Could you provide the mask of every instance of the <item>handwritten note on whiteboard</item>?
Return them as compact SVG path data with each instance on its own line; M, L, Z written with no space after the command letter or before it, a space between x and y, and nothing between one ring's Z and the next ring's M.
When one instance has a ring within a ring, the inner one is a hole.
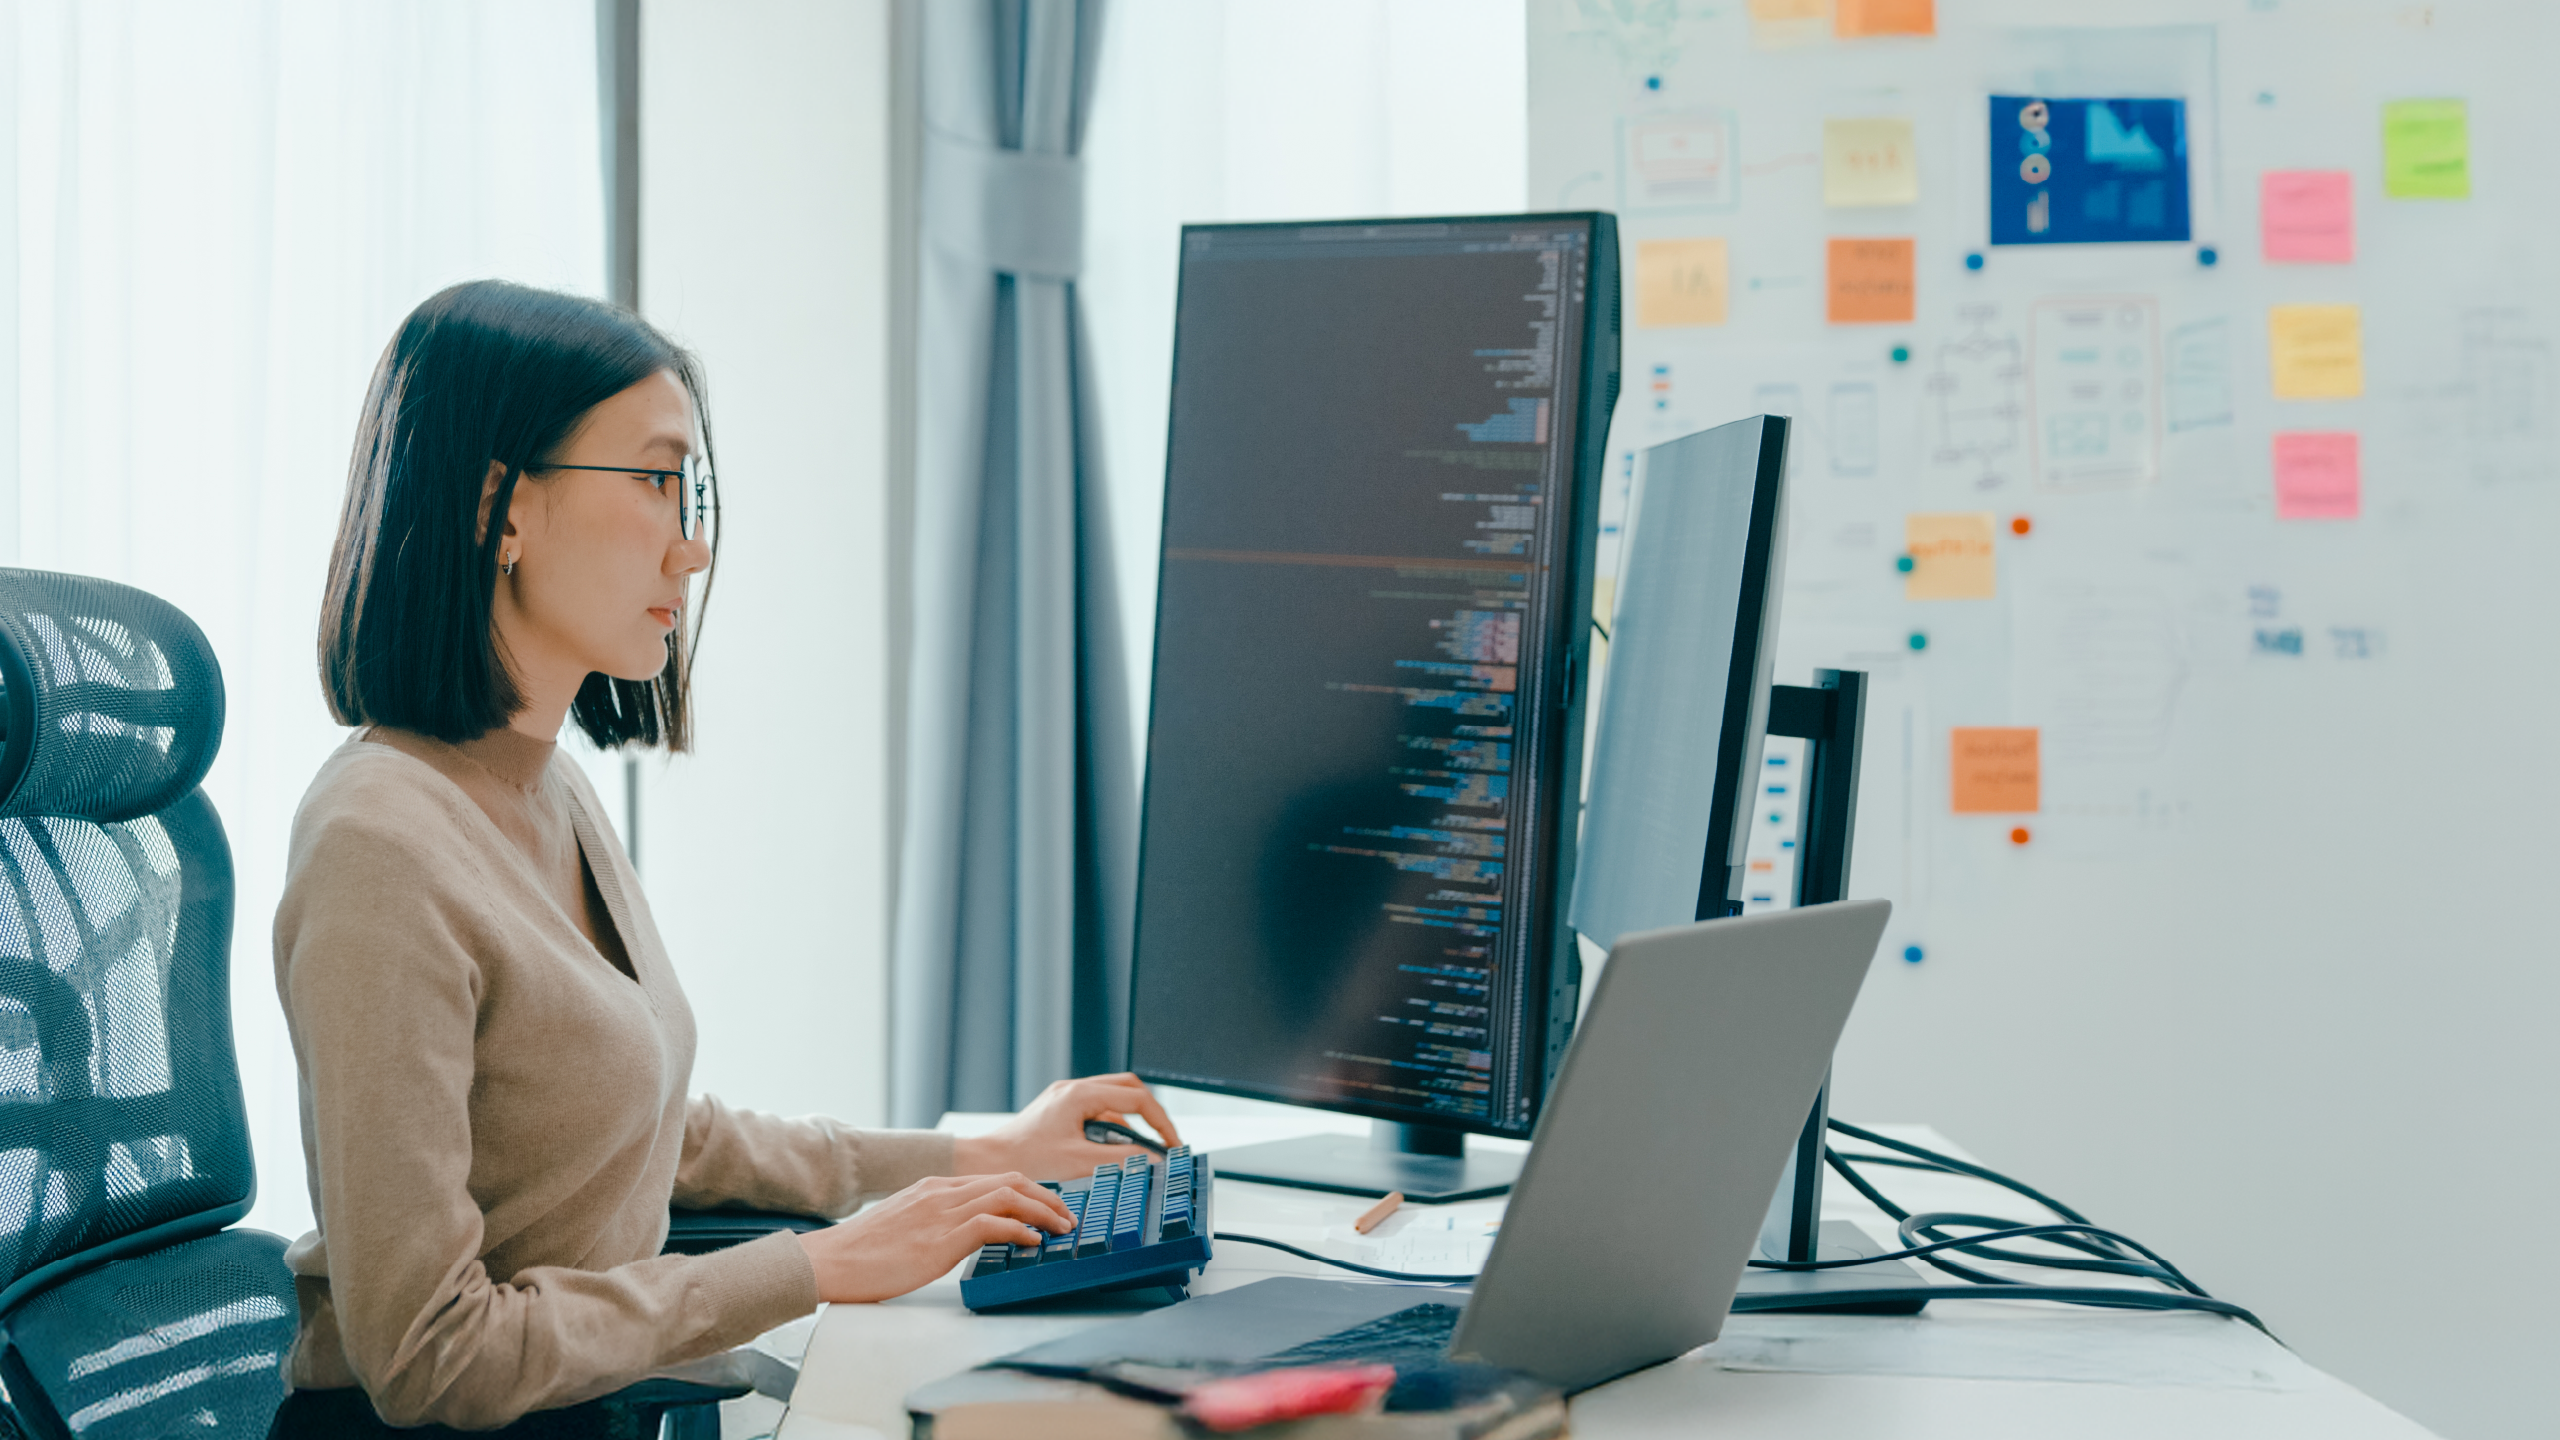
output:
M2034 813L2040 809L2040 761L2039 730L2031 727L1956 727L1951 730L1951 809L1958 814Z
M2270 171L2261 176L2261 210L2262 256L2273 263L2349 263L2355 258L2351 176L2346 171Z
M1911 323L1915 313L1915 242L1909 238L1835 237L1829 241L1827 259L1827 318L1830 323Z
M1919 191L1912 121L1897 117L1827 118L1823 128L1823 184L1825 205L1835 207L1903 206L1918 203Z
M2320 399L2353 398L2363 394L2360 306L2331 304L2327 305L2277 305L2269 309L2269 348L2274 394L2281 399Z
M1858 38L1903 35L1926 36L1935 34L1934 0L1837 0L1835 27L1839 38Z
M2355 432L2280 432L2273 437L2273 465L2278 517L2286 520L2357 518L2361 506L2360 445Z
M2394 199L2462 199L2470 196L2469 152L2466 103L2460 100L2405 100L2384 105L2384 193Z
M1905 552L1914 563L1905 578L1906 600L1991 599L1996 595L1995 516L1990 512L1960 512L1956 513L1916 513L1906 516Z
M1637 248L1637 325L1649 328L1724 324L1728 315L1729 274L1727 242L1722 237L1641 241Z

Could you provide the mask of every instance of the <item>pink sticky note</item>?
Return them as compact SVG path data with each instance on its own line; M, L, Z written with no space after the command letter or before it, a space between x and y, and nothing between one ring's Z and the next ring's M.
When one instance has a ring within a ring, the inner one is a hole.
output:
M2353 432L2285 432L2274 435L2273 446L2277 512L2280 519L2354 519L2360 514L2360 477L2359 436Z
M2261 178L2261 220L2263 256L2267 261L2281 263L2348 263L2354 259L2354 225L2350 175L2344 171L2268 171Z

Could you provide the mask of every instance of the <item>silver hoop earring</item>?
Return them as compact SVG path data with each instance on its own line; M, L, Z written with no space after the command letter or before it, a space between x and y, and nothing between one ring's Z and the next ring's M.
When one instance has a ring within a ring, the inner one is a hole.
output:
M502 574L512 576L515 567L515 563L511 558L502 562Z

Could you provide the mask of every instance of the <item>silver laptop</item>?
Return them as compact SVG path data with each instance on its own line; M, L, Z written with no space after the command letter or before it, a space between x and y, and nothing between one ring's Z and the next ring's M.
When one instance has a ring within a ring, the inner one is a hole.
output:
M1891 910L1887 902L1861 900L1623 936L1611 953L1540 1121L1492 1253L1471 1290L1288 1277L1208 1295L1119 1324L1100 1326L1007 1358L1030 1367L1084 1369L1121 1361L1167 1364L1384 1358L1420 1350L1499 1364L1575 1391L1670 1358L1718 1337L1793 1143L1809 1113Z

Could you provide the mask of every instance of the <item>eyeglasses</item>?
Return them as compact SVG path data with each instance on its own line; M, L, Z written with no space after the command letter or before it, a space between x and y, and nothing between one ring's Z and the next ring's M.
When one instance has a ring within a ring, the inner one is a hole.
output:
M680 534L686 539L708 541L716 519L716 505L712 497L713 473L700 456L687 456L678 470L652 469L644 467L587 465L548 465L527 467L547 471L575 470L625 474L646 481L663 494L672 482L677 491Z

